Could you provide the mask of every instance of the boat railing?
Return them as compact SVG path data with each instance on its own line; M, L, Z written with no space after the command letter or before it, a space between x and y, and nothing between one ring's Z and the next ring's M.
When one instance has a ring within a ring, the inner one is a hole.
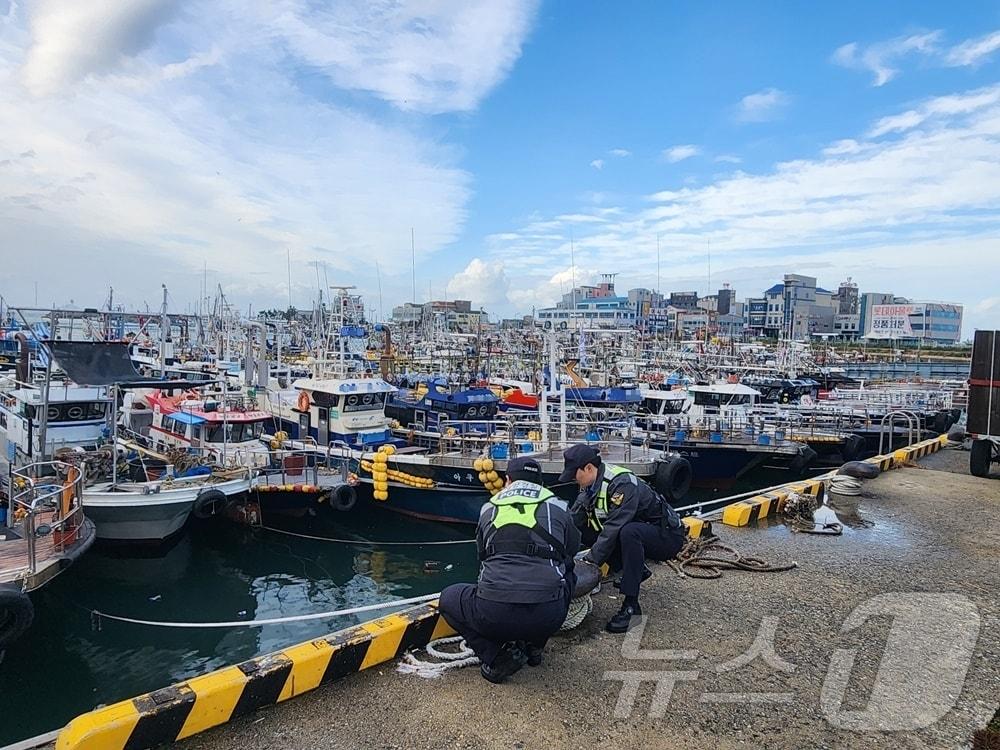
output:
M83 472L77 467L61 461L30 463L10 473L11 488L8 512L8 526L17 530L22 539L8 541L4 544L23 544L24 553L22 569L30 575L37 573L40 562L62 553L78 540L85 519L82 506ZM9 578L10 570L3 570L4 578Z
M269 460L268 465L260 470L260 479L262 484L319 484L320 474L340 473L343 480L348 481L350 470L350 453L336 444L331 444L325 451L321 449L293 449L275 448L268 451Z
M574 444L585 442L599 443L604 447L621 449L626 461L632 460L632 454L648 453L652 450L648 444L634 444L635 431L631 422L618 420L603 422L574 419L544 423L537 419L529 420L520 417L501 420L448 421L447 425L455 429L450 435L446 428L438 443L438 453L471 456L487 454L495 458L512 458L523 453L535 453L541 450L560 451ZM472 430L473 425L483 425L480 430ZM565 440L562 434L565 427Z

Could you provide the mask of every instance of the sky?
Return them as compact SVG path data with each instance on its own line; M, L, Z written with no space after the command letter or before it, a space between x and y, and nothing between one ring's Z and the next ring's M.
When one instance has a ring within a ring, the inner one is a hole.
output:
M0 0L0 293L9 304L102 306L113 286L116 302L137 310L157 306L165 283L173 311L197 310L204 291L220 288L241 310L311 305L321 287L355 285L378 319L403 301L467 297L497 319L554 304L569 288L615 272L619 292L636 286L707 293L729 283L741 298L756 296L790 272L814 276L828 289L851 277L863 290L965 304L965 330L1000 327L1000 6L993 2L766 3L563 0L108 0Z

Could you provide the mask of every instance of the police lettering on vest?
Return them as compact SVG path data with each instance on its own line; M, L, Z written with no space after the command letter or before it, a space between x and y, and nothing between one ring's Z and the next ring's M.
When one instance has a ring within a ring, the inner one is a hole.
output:
M485 541L486 559L499 554L520 554L560 561L566 560L564 544L536 521L536 512L540 505L550 499L557 499L554 493L543 487L524 481L517 481L491 498L490 502L497 510L490 528L492 532Z

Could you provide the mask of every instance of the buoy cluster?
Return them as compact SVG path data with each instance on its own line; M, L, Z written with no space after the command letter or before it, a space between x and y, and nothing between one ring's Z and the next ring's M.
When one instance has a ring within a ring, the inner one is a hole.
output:
M494 461L490 458L477 458L474 462L474 468L478 473L478 477L481 483L488 489L493 496L503 488L504 482L494 468Z
M277 450L281 448L284 443L288 438L287 432L283 431L279 431L273 435L270 441L270 448L273 450Z
M382 502L388 499L388 480L392 480L408 486L416 488L429 489L435 486L433 479L418 476L389 468L387 462L388 457L395 452L395 447L391 445L386 445L379 448L372 458L371 462L361 461L361 468L373 475L373 498Z

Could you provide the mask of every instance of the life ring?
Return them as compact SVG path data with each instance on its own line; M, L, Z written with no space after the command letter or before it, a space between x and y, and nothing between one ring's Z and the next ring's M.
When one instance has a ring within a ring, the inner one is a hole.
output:
M17 588L3 584L0 588L0 653L26 632L34 620L34 607L28 595Z
M192 511L193 515L197 518L203 520L219 513L224 509L228 502L227 496L221 491L214 489L207 489L201 491L196 498Z
M656 489L668 502L672 503L684 497L690 488L693 477L691 466L687 459L680 457L672 457L665 460L657 462L654 478L654 485Z
M303 412L308 412L310 407L310 399L309 394L305 391L300 391L297 402L297 407L298 411Z
M351 485L343 484L335 488L330 496L329 501L330 507L337 511L346 512L352 510L357 501L357 495L355 490Z

